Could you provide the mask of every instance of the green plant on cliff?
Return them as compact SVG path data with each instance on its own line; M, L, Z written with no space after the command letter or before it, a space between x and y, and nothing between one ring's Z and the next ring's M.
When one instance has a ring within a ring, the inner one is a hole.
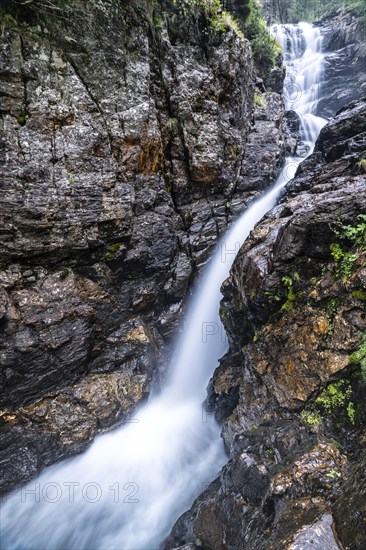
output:
M362 174L366 173L366 158L361 158L356 164L356 166L359 172Z
M222 4L220 0L173 0L173 3L177 6L179 13L186 18L195 8L201 9L210 25L213 30L224 33L232 30L242 40L244 37L243 33L238 23L235 19L232 14L222 9Z
M282 52L281 47L275 38L271 36L268 30L266 22L263 16L262 10L257 0L248 0L247 3L249 12L244 25L245 36L250 40L253 52L254 61L258 71L261 75L266 76L273 67L275 66L277 59Z
M320 425L326 417L337 417L337 423L339 419L347 419L351 424L355 424L356 418L356 410L352 399L353 391L350 382L344 378L335 382L330 383L319 395L312 404L308 405L300 414L302 420L312 427Z
M334 229L335 234L342 239L346 239L350 241L354 245L361 247L361 249L366 249L366 214L361 214L357 216L358 223L354 225L346 225L340 222L336 225L340 229Z
M260 107L266 107L266 102L265 100L259 92L255 92L254 97L254 101L255 105L259 106Z
M282 277L282 281L283 285L287 288L287 298L285 303L283 304L281 309L284 311L290 311L293 307L295 303L301 299L301 292L295 291L294 284L300 281L299 275L296 271L292 277L287 275Z
M358 349L353 353L349 356L349 358L350 362L355 364L360 365L362 377L366 380L366 332L365 332L362 337L361 343Z
M320 425L322 421L322 416L321 416L319 411L315 410L309 411L311 410L303 410L300 414L301 417L303 421L307 423L311 427Z
M316 398L315 403L323 409L326 414L331 414L337 409L345 405L346 402L352 394L352 390L348 381L342 379L336 382L331 383L322 391L320 395Z
M67 175L67 177L69 185L73 185L77 182L75 174L71 172L68 172Z
M341 240L345 241L345 245L342 246L338 243L330 243L330 251L336 267L335 272L335 277L347 280L351 277L355 263L361 252L366 250L366 214L361 214L357 216L357 222L353 225L338 222L333 230L334 234Z
M115 259L124 251L126 247L125 247L124 243L120 242L118 242L109 245L106 253L104 257L103 256L103 260L108 261Z
M336 279L342 278L344 280L348 280L351 276L354 268L354 264L358 257L358 255L349 251L345 250L337 243L331 243L330 247L331 255L335 263L336 268L335 271L335 275Z

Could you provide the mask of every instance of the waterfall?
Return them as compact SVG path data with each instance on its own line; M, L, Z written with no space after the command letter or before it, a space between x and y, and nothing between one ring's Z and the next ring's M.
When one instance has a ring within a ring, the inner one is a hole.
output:
M179 516L191 505L193 500L217 475L227 459L220 436L220 429L211 415L207 415L202 407L208 381L227 346L224 332L218 315L221 283L227 277L236 253L253 227L274 204L282 187L292 178L301 158L289 157L274 187L247 209L220 242L197 287L197 291L189 306L184 327L176 345L166 386L162 393L151 398L129 423L112 432L98 436L92 446L81 455L45 469L38 477L8 496L1 509L2 538L0 548L24 550L36 549L151 550L157 548ZM287 108L297 110L302 121L302 137L310 152L320 129L326 122L313 114L317 99L315 91L321 75L321 38L317 29L305 23L297 25L274 26L271 31L283 45L288 73L285 85Z
M322 50L322 37L319 29L308 23L300 23L296 25L273 25L270 30L272 35L280 42L284 55L284 63L286 67L286 76L284 84L284 93L286 109L296 111L301 121L301 137L305 156L309 155L313 150L315 142L321 129L327 121L314 115L318 101L321 83L324 57Z

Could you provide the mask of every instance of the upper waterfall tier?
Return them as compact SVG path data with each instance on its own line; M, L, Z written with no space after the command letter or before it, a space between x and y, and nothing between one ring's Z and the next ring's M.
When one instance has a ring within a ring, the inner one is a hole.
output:
M300 23L296 25L275 25L271 27L271 33L278 40L282 47L286 69L286 76L284 84L284 93L286 108L297 112L301 119L301 136L306 146L308 155L311 152L318 134L325 123L325 119L315 116L316 110L320 95L320 90L322 83L323 66L325 57L322 51L322 37L319 29L308 23Z

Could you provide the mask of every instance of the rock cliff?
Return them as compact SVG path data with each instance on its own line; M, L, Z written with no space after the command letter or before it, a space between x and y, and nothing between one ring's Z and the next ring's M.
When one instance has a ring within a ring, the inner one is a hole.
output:
M317 114L325 118L332 117L341 108L351 101L366 95L366 78L365 74L366 58L366 28L364 16L357 15L353 10L341 8L323 18L320 24L324 38L323 43L323 49L326 53L324 72L324 83L319 91L319 102L317 108Z
M366 139L366 99L349 104L321 132L313 154L302 163L281 202L256 227L240 251L233 265L229 279L224 282L221 315L230 339L230 349L215 372L209 388L208 407L223 424L223 436L230 458L220 475L177 522L165 548L188 544L192 548L239 549L268 549L347 548L360 550L366 546L366 487L365 468L366 322L365 318L366 282L366 173L365 161Z
M189 9L167 2L128 1L18 2L7 0L0 7L0 72L2 169L0 195L0 348L1 426L0 445L4 490L33 476L44 465L84 449L97 432L128 419L136 405L147 396L153 380L158 381L167 363L167 344L176 329L190 283L207 259L219 235L255 195L275 180L286 148L282 129L283 105L280 95L266 92L254 106L255 77L249 43L230 26L216 30L201 9Z

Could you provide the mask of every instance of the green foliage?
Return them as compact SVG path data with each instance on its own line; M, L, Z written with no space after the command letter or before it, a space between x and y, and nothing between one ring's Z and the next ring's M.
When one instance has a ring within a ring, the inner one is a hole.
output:
M325 303L324 307L328 324L328 334L331 335L334 333L334 320L336 312L340 304L340 302L338 298L328 298Z
M275 65L278 57L282 52L279 44L275 38L271 36L268 30L266 22L263 16L262 10L257 0L249 0L248 4L249 14L246 18L244 28L246 37L250 40L253 52L254 61L258 71L261 75L266 76Z
M296 292L294 288L294 281L299 282L300 280L298 273L294 273L293 277L287 276L282 276L282 282L287 289L287 300L282 306L281 310L286 311L290 311L293 307L295 302L301 300L301 292Z
M341 278L344 280L349 280L352 274L354 264L358 257L358 255L351 252L343 250L341 246L337 243L332 243L330 246L331 255L333 258L336 265L335 276L337 279Z
M364 158L363 158L356 163L357 168L360 173L366 173L366 159Z
M366 302L366 291L365 291L361 289L359 290L353 290L352 293L352 297L360 301Z
M325 414L332 414L349 403L352 393L352 389L349 382L346 380L342 379L336 382L331 383L327 386L315 400L315 404L323 410Z
M301 417L303 421L307 423L311 427L320 425L322 421L322 417L319 412L315 410L311 411L303 410L300 414Z
M67 175L67 177L69 185L73 185L77 182L75 174L71 172L70 171Z
M300 416L308 425L312 427L320 425L325 417L336 416L336 418L343 415L351 424L355 424L356 418L356 410L352 398L353 393L351 385L349 381L345 379L340 380L329 384L319 395L315 400L315 402L306 409L301 412Z
M335 10L341 7L349 8L353 9L355 13L360 19L364 21L365 15L365 0L271 0L271 7L273 15L275 21L282 23L297 23L300 21L307 21L312 22L320 19L327 13Z
M233 30L240 39L244 39L244 34L240 28L238 23L230 13L225 11L221 12L217 12L212 15L210 19L210 24L214 29L224 33Z
M356 413L355 409L354 404L351 400L348 404L347 409L347 414L350 421L353 425L355 423L355 419Z
M266 107L266 102L260 93L256 92L255 91L254 97L254 101L255 105L259 106L260 107Z
M108 246L107 252L103 259L107 261L115 259L119 256L121 252L125 250L125 246L124 243L118 242L112 244Z
M272 301L277 302L281 301L281 296L278 295L271 292L265 292L265 295Z
M337 223L336 228L332 229L339 239L347 241L349 250L337 243L331 243L330 247L331 255L336 265L335 276L344 280L347 280L351 277L355 263L358 258L361 251L366 250L366 214L359 214L356 219L359 221L354 225L346 225L340 222Z
M366 333L364 333L362 337L361 344L359 348L353 353L349 356L349 358L350 362L361 366L361 374L365 381L366 381Z
M155 15L153 19L153 23L156 28L163 28L164 24L164 23L163 19L159 16Z
M257 330L256 330L253 337L253 341L254 343L258 341L259 339L260 333L260 329L259 329Z
M361 246L361 248L366 248L366 214L359 214L356 219L360 221L355 226L349 225L345 225L339 222L337 225L340 229L333 229L334 233L342 239L351 241L353 245Z
M341 478L342 476L341 472L333 468L331 468L325 475L331 479L335 480Z
M22 126L25 126L26 122L26 117L24 113L22 111L22 114L21 112L17 118L18 123Z
M196 8L203 10L204 14L213 30L224 33L232 30L240 39L244 39L244 35L238 23L230 13L222 10L221 0L173 0L173 3L177 5L180 14L185 17L189 15Z

